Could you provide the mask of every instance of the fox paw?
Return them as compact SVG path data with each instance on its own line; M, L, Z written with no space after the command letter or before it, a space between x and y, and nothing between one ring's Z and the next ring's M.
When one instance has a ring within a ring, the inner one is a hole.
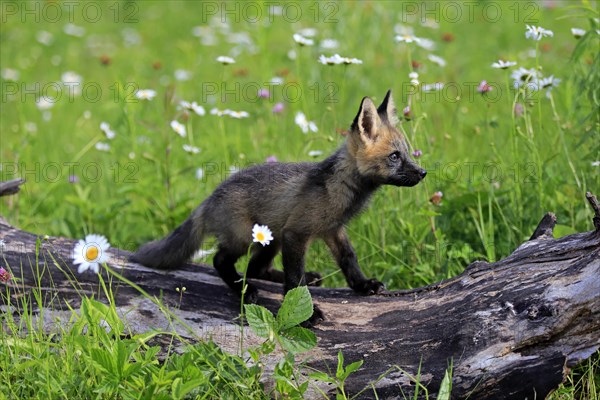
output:
M244 303L247 304L256 304L258 300L259 296L258 295L258 290L257 288L253 286L248 284L246 288L246 290L244 294Z
M321 286L322 284L322 275L316 272L306 272L305 274L305 278L308 286Z
M375 279L366 279L366 280L359 282L352 288L357 292L364 295L371 295L380 293L385 290L385 285L381 282Z
M323 313L315 304L314 306L313 313L311 317L300 325L306 328L311 328L319 324L320 323L325 320L325 318Z

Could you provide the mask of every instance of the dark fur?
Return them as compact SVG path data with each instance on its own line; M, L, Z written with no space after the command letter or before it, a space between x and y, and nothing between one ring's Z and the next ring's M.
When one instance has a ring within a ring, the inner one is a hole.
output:
M389 91L378 110L369 98L364 98L346 141L333 155L318 163L271 163L259 165L238 172L222 183L192 214L184 223L164 239L144 245L132 256L132 260L154 268L177 268L188 260L200 246L205 235L215 236L219 244L213 265L225 282L240 295L242 290L241 278L234 265L252 243L252 228L254 224L268 225L275 239L266 247L254 243L247 273L250 278L261 278L283 282L285 291L307 283L304 267L306 250L312 239L319 238L325 241L345 276L349 286L359 293L367 294L378 293L385 288L381 282L365 277L358 264L357 257L343 226L365 206L373 193L380 185L414 186L427 174L410 159L405 139L394 126L397 122L393 101ZM272 260L282 250L284 273L272 269ZM246 301L255 301L257 294L255 287L249 286L246 295ZM313 322L324 317L316 307Z

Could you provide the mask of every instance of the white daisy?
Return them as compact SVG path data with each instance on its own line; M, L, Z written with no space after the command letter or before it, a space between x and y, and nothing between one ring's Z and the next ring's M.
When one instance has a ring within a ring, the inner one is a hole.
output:
M595 167L600 167L600 161L594 161L590 164Z
M526 30L525 35L527 39L532 39L537 41L541 40L543 36L553 37L553 32L549 30L547 30L541 27L530 25L526 25Z
M84 36L86 30L82 27L75 25L71 23L67 23L63 28L64 33L65 33L72 36L80 37Z
M253 241L259 243L264 246L269 245L273 238L272 233L268 227L269 226L254 224L252 232Z
M204 177L204 169L199 167L199 168L196 169L195 174L196 179L202 181Z
M216 61L224 65L227 65L235 63L235 59L231 57L225 56L220 56L216 58Z
M104 133L108 140L109 139L113 139L116 135L116 133L111 129L109 124L106 122L101 122L100 125L100 130Z
M525 85L528 89L533 90L538 90L537 82L539 74L538 70L532 69L526 69L521 67L516 70L512 72L511 76L514 80L513 86L517 89Z
M558 85L561 81L562 80L558 78L554 78L552 74L551 76L539 79L538 81L538 85L540 89L552 89L553 87L557 87Z
M154 99L155 96L156 98L156 91L151 89L140 89L135 93L135 97L140 100L150 100Z
M444 83L440 82L435 82L437 83L421 85L423 87L421 88L423 92L433 92L438 91L443 89L444 85Z
M249 117L249 113L245 111L240 111L226 110L224 111L228 111L228 115L233 118L240 119Z
M409 33L405 33L405 34L396 35L395 37L395 41L401 43L417 43L421 41L421 39Z
M174 73L175 79L178 81L186 81L191 79L192 78L192 74L190 71L182 69L176 69Z
M298 32L301 35L305 37L315 37L317 34L317 29L315 28L304 28Z
M51 101L44 96L40 96L36 101L36 105L39 110L44 111L49 109L53 107L55 103L55 101Z
M198 105L195 101L191 103L186 101L181 101L180 103L180 107L187 110L191 111L200 116L204 116L206 113L205 108L200 105Z
M582 37L586 34L586 31L584 29L576 28L571 28L571 32L573 36L577 39L581 38Z
M430 39L424 38L419 38L418 42L417 40L416 43L417 45L422 48L429 51L433 51L435 49L436 45L434 41Z
M110 144L103 142L98 142L95 144L95 148L100 151L106 151L106 152L110 151Z
M293 40L301 46L311 46L314 44L314 40L307 38L301 34L297 33L293 35Z
M308 156L311 157L317 157L322 155L323 153L323 151L319 150L312 150L308 152Z
M316 132L318 131L318 127L316 125L313 121L308 121L308 120L303 112L297 112L296 116L295 117L295 122L301 129L303 133L307 134L309 131Z
M363 62L362 60L355 58L343 57L338 54L334 54L333 56L329 57L322 55L318 58L320 63L326 65L332 65L347 64L345 65L354 64L362 64Z
M111 246L105 237L101 235L90 234L85 237L85 240L79 240L72 253L73 261L75 265L80 264L78 268L78 273L82 273L89 269L90 269L95 273L99 273L99 264L108 262L109 258L107 251Z
M420 82L419 81L418 79L419 75L418 73L413 71L409 73L410 83L415 86L418 86Z
M517 63L512 61L508 61L498 60L498 62L494 62L491 66L494 68L499 69L506 69L517 65Z
M45 45L48 46L53 42L53 36L50 32L42 30L43 31L38 31L36 34L36 40L40 43Z
M331 50L336 49L339 47L339 43L337 40L333 39L323 39L320 43L320 48L326 50Z
M181 137L185 137L186 135L186 129L185 125L184 125L179 122L175 120L174 120L170 122L170 125L174 132L181 136Z
M11 68L5 68L0 71L0 77L5 80L10 81L18 81L20 76L20 75L19 71Z
M438 56L433 54L429 54L428 57L429 60L435 64L440 65L438 66L443 67L447 65L446 61L442 58Z
M222 117L223 115L227 115L230 110L220 110L217 108L213 108L210 110L210 114L213 115L215 115L219 117Z
M201 151L200 150L199 148L188 144L184 144L183 146L183 150L191 154L197 154Z

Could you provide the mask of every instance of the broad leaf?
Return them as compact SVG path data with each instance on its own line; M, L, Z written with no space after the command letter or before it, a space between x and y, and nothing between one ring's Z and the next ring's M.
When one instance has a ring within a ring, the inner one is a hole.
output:
M288 291L286 294L281 307L277 315L277 322L280 330L285 330L294 326L296 326L310 318L313 313L313 306L311 296L307 286L301 286Z
M275 326L275 318L271 312L262 306L252 304L244 305L246 319L251 329L260 337L269 338L274 330Z
M315 347L317 340L316 335L311 331L305 328L295 326L279 332L279 340L282 347L291 353L298 353L308 351Z

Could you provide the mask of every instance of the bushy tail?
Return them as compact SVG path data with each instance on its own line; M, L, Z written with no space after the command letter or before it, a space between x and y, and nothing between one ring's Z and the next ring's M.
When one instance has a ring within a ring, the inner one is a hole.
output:
M136 262L151 268L164 269L175 269L180 267L189 260L192 255L198 250L203 240L204 234L203 224L201 214L201 207L200 207L178 227L165 238L142 245L135 253L130 256L130 261Z

